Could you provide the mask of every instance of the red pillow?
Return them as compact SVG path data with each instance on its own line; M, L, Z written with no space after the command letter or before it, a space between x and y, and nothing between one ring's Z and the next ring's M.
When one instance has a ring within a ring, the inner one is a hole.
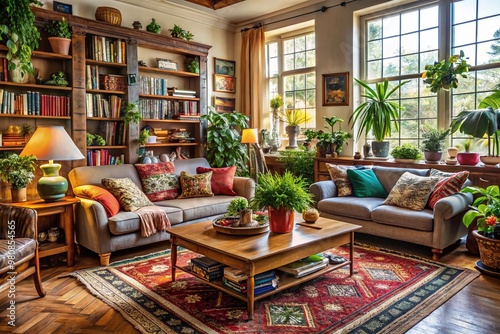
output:
M117 199L107 190L101 187L92 185L83 185L74 188L73 192L76 196L84 198L91 199L98 202L102 204L106 212L108 218L113 216L117 214L120 209L120 205Z
M236 166L230 166L232 167L215 168L197 167L196 170L197 174L205 173L211 171L213 172L211 182L212 192L216 195L237 195L233 190L234 177L236 170Z
M144 192L151 202L173 199L177 198L179 194L179 181L178 176L174 173L175 167L172 162L159 162L161 163L147 164L135 164L135 165L140 177Z
M462 171L446 177L441 177L437 184L435 186L429 198L428 202L428 206L433 209L437 201L443 198L454 194L460 191L463 185L467 180L469 175L469 171ZM439 174L435 174L433 175L440 176Z

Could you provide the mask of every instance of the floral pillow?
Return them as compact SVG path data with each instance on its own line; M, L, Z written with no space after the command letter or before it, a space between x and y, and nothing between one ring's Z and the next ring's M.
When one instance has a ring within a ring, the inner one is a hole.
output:
M146 195L144 194L130 178L105 178L100 181L113 195L117 199L121 206L125 211L134 211L140 208L153 205Z
M430 195L439 179L436 177L428 177L418 176L408 172L405 172L400 178L392 189L385 201L381 204L393 205L417 211L420 211L424 209Z
M440 171L432 168L429 175L439 177L439 180L435 186L432 192L428 201L428 206L433 209L436 203L441 199L459 192L464 184L467 180L469 176L469 171L463 171L455 173L448 173Z
M209 197L214 196L211 187L211 183L212 171L200 174L192 175L185 171L182 171L179 178L181 186L182 192L178 198L180 199L184 198L203 197Z
M326 163L326 166L331 178L334 182L337 189L337 196L340 197L350 196L353 195L353 191L351 182L348 177L347 172L348 169L354 169L354 166L347 166L337 165Z
M149 199L153 202L177 198L179 194L179 183L178 176L174 173L175 167L172 162L159 162L161 163L147 164L134 164L140 177L144 192Z

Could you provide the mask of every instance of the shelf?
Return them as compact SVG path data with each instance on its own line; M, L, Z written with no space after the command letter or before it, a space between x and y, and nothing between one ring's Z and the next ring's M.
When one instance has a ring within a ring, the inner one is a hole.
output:
M154 122L173 123L189 123L198 124L201 122L198 120L186 120L168 119L144 119L141 121L146 122Z
M127 67L127 64L125 63L107 62L105 61L99 61L90 59L86 59L86 64L89 65L98 65L112 67Z
M73 58L71 55L64 55L51 52L41 51L36 50L32 52L32 57L35 58L57 59L70 60ZM6 51L8 50L6 46L4 45L0 45L0 51Z
M88 146L87 148L88 150L105 149L125 149L128 147L124 145L112 146L104 145L106 146Z
M4 81L0 82L0 86L7 86L16 87L31 88L45 90L54 90L71 91L72 87L55 86L49 85L28 84L17 83L11 82L2 82Z
M24 149L24 146L0 146L0 151L12 151L10 150L20 151Z
M155 95L143 94L139 94L139 97L142 98L150 98L161 99L178 100L197 101L201 100L200 99L196 97L183 97L179 96L163 95Z
M89 93L96 93L107 94L124 95L127 93L123 91L101 90L102 89L87 89L86 92Z
M139 66L139 72L157 73L183 77L189 77L193 78L201 76L200 75L196 73L180 71L163 69L147 67L143 66Z
M52 116L32 115L28 115L10 114L0 114L0 117L19 118L27 118L42 119L46 118L47 119L56 119L67 120L71 119L71 116Z
M68 247L66 244L60 243L54 242L56 243L40 243L39 246L39 257L41 258L57 254L63 253L68 251Z
M188 143L154 143L146 144L145 146L146 148L163 147L170 147L175 146L173 147L182 146L196 146L200 144L197 142L190 142Z
M123 121L123 119L121 118L116 118L98 117L87 117L87 120L90 121Z

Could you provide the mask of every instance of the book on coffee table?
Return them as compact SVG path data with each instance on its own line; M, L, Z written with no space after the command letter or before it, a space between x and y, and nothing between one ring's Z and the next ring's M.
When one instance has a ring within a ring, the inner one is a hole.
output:
M316 261L312 261L308 258L302 259L277 268L279 270L286 273L293 275L297 278L299 278L316 271L326 267L329 261L327 257L322 257Z

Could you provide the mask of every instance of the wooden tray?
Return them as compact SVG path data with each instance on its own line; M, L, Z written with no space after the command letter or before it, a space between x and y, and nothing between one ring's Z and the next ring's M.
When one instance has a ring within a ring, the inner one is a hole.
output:
M253 235L258 234L265 233L269 231L269 223L255 227L238 227L224 226L216 224L216 221L220 219L221 218L217 218L213 220L212 224L214 229L218 232L226 234L237 235Z

